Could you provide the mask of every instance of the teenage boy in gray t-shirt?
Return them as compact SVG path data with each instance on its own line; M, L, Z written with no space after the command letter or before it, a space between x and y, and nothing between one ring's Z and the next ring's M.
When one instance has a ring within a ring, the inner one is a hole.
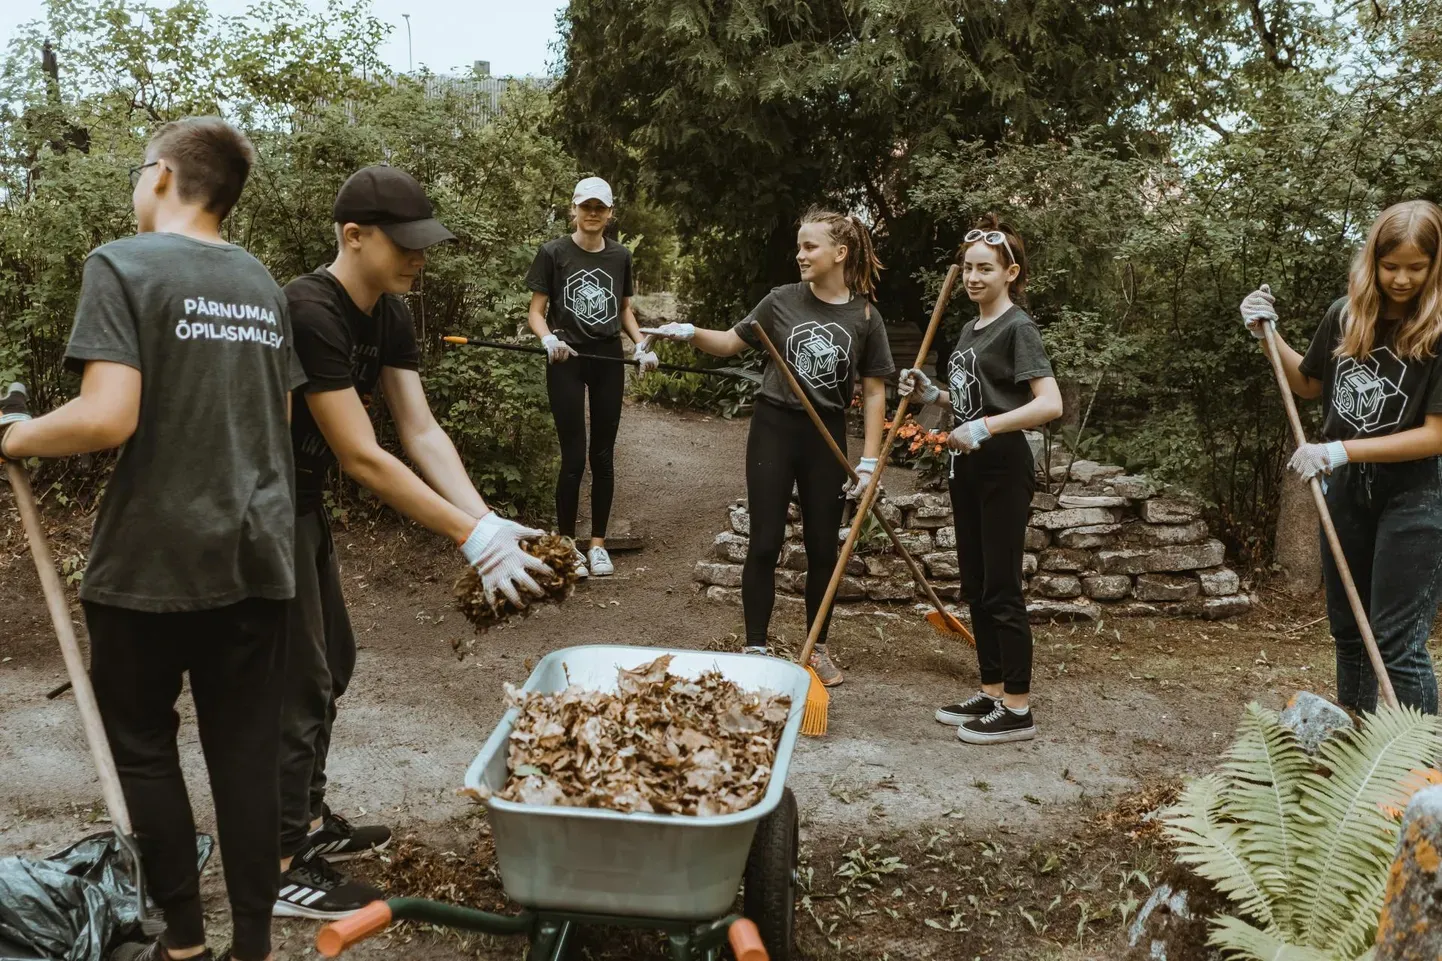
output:
M285 603L294 593L294 468L288 424L290 391L305 381L293 347L285 297L261 263L220 235L220 223L241 195L254 155L247 138L217 117L167 123L155 134L131 176L138 234L99 247L87 258L66 364L82 375L80 395L48 415L30 420L13 394L2 407L0 458L56 457L122 447L100 508L81 594L91 641L91 678L141 850L150 895L163 912L167 928L158 942L126 952L137 961L208 958L195 852L195 827L178 757L176 700L188 675L214 802L233 921L235 961L261 961L270 957L270 921L278 886L279 812L277 777Z

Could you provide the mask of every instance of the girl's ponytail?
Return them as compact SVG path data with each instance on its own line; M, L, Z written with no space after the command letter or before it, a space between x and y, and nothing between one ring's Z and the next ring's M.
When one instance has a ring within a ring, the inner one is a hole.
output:
M801 224L821 223L827 226L832 242L847 248L847 254L843 267L845 283L855 293L870 300L874 299L880 272L884 268L876 254L869 229L856 215L844 215L825 209L813 207L801 218Z

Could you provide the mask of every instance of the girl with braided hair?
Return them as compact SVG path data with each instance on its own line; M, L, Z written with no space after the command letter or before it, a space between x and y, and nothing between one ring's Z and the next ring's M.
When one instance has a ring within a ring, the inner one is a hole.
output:
M688 323L671 323L641 332L688 343L712 355L725 358L762 344L754 329L759 324L775 344L839 447L847 449L845 418L858 376L862 382L865 432L858 482L852 485L787 384L784 374L767 363L748 435L746 472L751 531L741 586L748 652L767 653L769 624L775 600L775 572L785 537L787 512L793 486L798 490L807 561L806 604L808 631L816 618L838 556L838 535L846 497L859 497L879 461L885 417L885 380L894 369L882 318L871 300L881 268L865 225L856 217L814 208L803 217L798 230L796 255L801 281L773 289L743 321L726 331L699 329ZM826 686L839 685L844 678L829 656L824 627L810 663Z

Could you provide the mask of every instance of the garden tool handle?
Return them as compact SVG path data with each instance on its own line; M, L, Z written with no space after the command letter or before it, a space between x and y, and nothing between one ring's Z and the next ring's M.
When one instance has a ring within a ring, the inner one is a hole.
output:
M866 517L880 489L880 482L889 459L889 454L906 413L912 394L901 398L891 428L884 439L877 466L860 500L847 537L833 572L821 605L818 609L799 659L803 666L807 664L828 616ZM930 352L931 346L961 269L960 265L952 264L947 273L919 350L915 366L922 366Z
M471 346L541 355L548 355L548 351L542 347L520 344L515 344L461 336L447 335L440 338L443 343L461 346ZM656 370L678 373L692 373L708 376L738 379L751 379L746 375L732 368L706 368L666 363L659 363ZM632 358L603 356L578 352L573 359L582 359L621 364L639 368L640 362Z
M316 937L316 949L323 957L334 958L361 941L386 929L392 923L392 910L385 900L370 903L353 914L324 926Z
M1348 564L1343 552L1318 476L1314 475L1309 480L1309 486L1322 527L1360 633L1384 702L1391 707L1398 707L1398 702L1393 685L1382 658ZM1267 353L1280 389L1295 443L1300 447L1308 442L1278 348L1274 322L1262 321Z
M760 323L756 322L754 327L773 364L781 371L790 389L808 415L813 424L847 474L851 481L856 482L858 476L848 457L841 449L781 354ZM914 557L901 541L898 534L888 520L878 512L875 517L907 565L915 581L922 589L928 600L937 611L945 614L945 609ZM962 633L970 639L970 633L962 626ZM853 511L852 526L856 523L856 512Z
M728 930L728 940L737 961L769 961L769 957L756 925L749 919L741 918L731 924Z
M84 731L97 772L103 798L116 833L128 839L133 836L132 825L96 699L76 637L69 607L48 545L27 473L21 463L7 459L5 466L29 545L80 714Z

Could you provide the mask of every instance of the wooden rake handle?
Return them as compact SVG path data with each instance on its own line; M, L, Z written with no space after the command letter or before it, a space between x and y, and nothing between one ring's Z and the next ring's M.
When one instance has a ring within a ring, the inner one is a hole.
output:
M882 476L889 460L889 455L912 398L909 393L901 399L894 417L893 423L884 440L878 464L859 502L847 537L800 656L799 663L807 665L835 599L837 591L867 515L878 493ZM953 264L948 271L918 353L914 366L919 367L925 362L961 269L959 265Z
M1390 707L1398 707L1398 701L1342 548L1317 475L1313 475L1308 482L1321 524L1380 689L1383 701ZM1300 418L1293 393L1280 355L1273 322L1262 322L1268 356L1280 390L1295 442L1299 446L1308 443Z
M773 362L782 373L791 391L801 404L817 431L824 440L838 462L842 465L850 479L855 482L858 476L849 459L839 446L775 345L759 322L753 326ZM897 532L887 519L879 513L875 516L883 530L907 565L915 581L922 589L928 600L938 612L946 613L941 601L926 578L919 564L901 541ZM964 625L960 625L964 635L974 643L974 639ZM858 522L853 517L852 527Z

